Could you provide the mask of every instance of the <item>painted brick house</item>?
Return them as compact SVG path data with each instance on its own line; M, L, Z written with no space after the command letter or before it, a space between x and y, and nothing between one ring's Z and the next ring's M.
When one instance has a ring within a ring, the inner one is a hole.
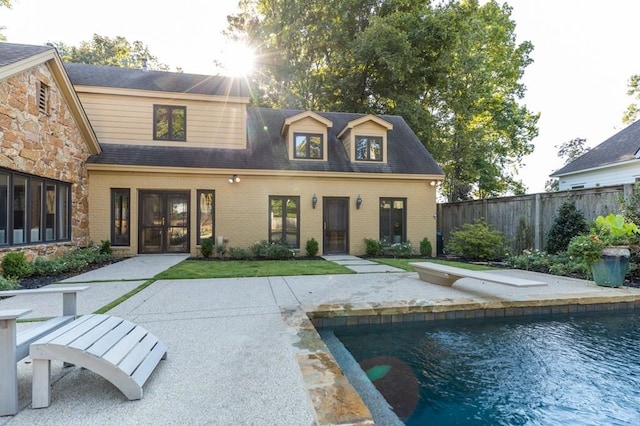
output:
M242 79L66 63L61 70L77 112L72 121L78 128L75 143L84 156L79 156L77 176L57 176L56 180L75 189L82 201L71 196L70 204L83 212L69 226L69 235L58 242L69 243L110 240L114 250L122 255L177 252L197 255L203 237L223 238L227 247L247 248L259 240L284 241L304 255L306 241L314 237L320 244L320 253L365 253L364 238L419 242L424 236L435 242L436 183L444 178L442 171L403 119L397 116L250 108L248 88ZM60 62L53 48L0 43L0 65L7 49L45 52L59 68ZM5 173L23 172L10 156L0 156ZM7 239L4 248L30 247L36 242L28 239L22 241ZM5 87L8 80L2 77L2 109L13 102ZM27 90L37 91L37 78L30 77L20 83ZM20 72L30 76L45 65L35 62ZM1 139L3 155L15 145L5 136ZM0 116L6 126L13 126L16 118ZM17 228L7 219L5 229L12 232ZM44 115L39 118L45 122L56 118Z

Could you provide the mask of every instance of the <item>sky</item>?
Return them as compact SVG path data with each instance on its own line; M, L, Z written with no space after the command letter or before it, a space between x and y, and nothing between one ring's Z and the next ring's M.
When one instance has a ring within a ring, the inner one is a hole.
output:
M523 181L529 193L542 192L550 174L564 165L557 155L557 146L576 137L585 138L589 147L597 145L624 128L621 119L623 112L632 99L626 94L628 78L633 74L640 74L640 57L638 53L640 0L498 0L501 4L506 2L513 8L511 17L516 23L517 42L529 41L535 46L531 56L535 62L526 68L522 82L528 87L522 103L532 111L540 113L539 134L532 142L535 147L534 153L526 157L517 177ZM94 33L110 37L122 36L131 42L138 40L148 46L151 53L173 70L179 67L186 73L213 74L219 72L213 61L228 53L221 32L226 26L226 16L234 11L238 0L185 0L181 2L161 0L111 0L107 2L86 0L12 0L12 9L0 8L0 22L8 42L40 45L53 41L73 45L90 39Z

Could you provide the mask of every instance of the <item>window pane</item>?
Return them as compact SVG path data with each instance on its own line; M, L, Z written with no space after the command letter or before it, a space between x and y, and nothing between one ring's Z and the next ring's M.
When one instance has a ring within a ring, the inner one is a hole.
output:
M9 204L8 200L9 194L9 175L5 174L0 174L0 244L8 244L8 214Z
M270 232L270 242L281 242L283 239L283 203L282 199L275 198L271 200Z
M185 140L185 114L186 110L183 108L172 108L172 123L171 130L172 128L171 140Z
M380 137L356 136L356 159L359 160L374 161L378 161L382 160L382 138Z
M165 140L169 140L169 116L168 107L155 106L155 139Z
M321 137L319 136L310 136L309 139L309 146L310 150L309 155L310 158L322 158L322 146Z
M380 199L380 209L379 213L380 217L380 239L385 240L390 243L399 243L405 241L406 237L406 218L405 199Z
M294 137L295 148L294 146L294 157L298 158L302 158L323 159L323 140L322 135L316 134L296 134Z
M358 137L356 139L356 159L359 160L366 160L367 158L367 146L368 146L366 138Z
M370 139L370 143L369 156L370 160L381 160L382 158L382 139L380 138L372 138Z
M307 157L307 137L303 135L296 135L295 138L295 157L298 157L303 158Z
M130 220L130 193L129 189L114 189L112 192L113 215L112 220L113 225L112 234L112 245L117 246L126 246L130 244L129 222Z
M198 233L198 244L200 244L203 239L213 237L214 227L214 191L199 191L198 194L199 203L198 204L199 208L198 215L199 220L198 225L199 226Z
M56 223L56 185L47 183L46 188L46 201L45 224L45 241L52 241L56 239L55 225Z
M59 185L58 212L58 239L62 240L66 240L70 238L70 234L69 230L70 224L69 218L70 206L70 187L66 185Z
M287 202L286 219L285 234L284 239L289 246L290 247L295 248L299 247L298 240L298 204L297 200L292 199L288 199Z
M13 196L13 244L20 244L25 242L26 208L26 192L27 178L14 175Z
M43 181L38 179L31 179L31 189L30 198L31 202L30 207L30 242L37 242L42 241L42 235L41 224L43 213L42 205L43 189Z

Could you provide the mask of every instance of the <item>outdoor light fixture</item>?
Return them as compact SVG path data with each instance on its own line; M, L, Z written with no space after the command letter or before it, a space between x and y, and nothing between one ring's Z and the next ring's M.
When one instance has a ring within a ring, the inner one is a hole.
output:
M234 174L228 179L229 183L239 183L240 181L240 177L238 175Z
M315 209L318 201L318 199L315 193L314 193L311 202L312 200L312 208Z
M359 193L356 199L356 208L359 209L360 209L361 205L362 205L363 201L360 195Z

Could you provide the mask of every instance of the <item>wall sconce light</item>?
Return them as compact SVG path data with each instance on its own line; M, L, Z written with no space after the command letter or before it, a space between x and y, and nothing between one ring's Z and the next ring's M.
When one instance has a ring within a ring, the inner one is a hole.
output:
M363 201L360 195L359 193L356 199L356 208L359 209L360 209L361 205L362 205Z
M312 197L312 208L315 209L318 201L318 199L315 193L314 193Z
M234 174L228 179L229 183L239 183L240 181L240 177L238 175Z

